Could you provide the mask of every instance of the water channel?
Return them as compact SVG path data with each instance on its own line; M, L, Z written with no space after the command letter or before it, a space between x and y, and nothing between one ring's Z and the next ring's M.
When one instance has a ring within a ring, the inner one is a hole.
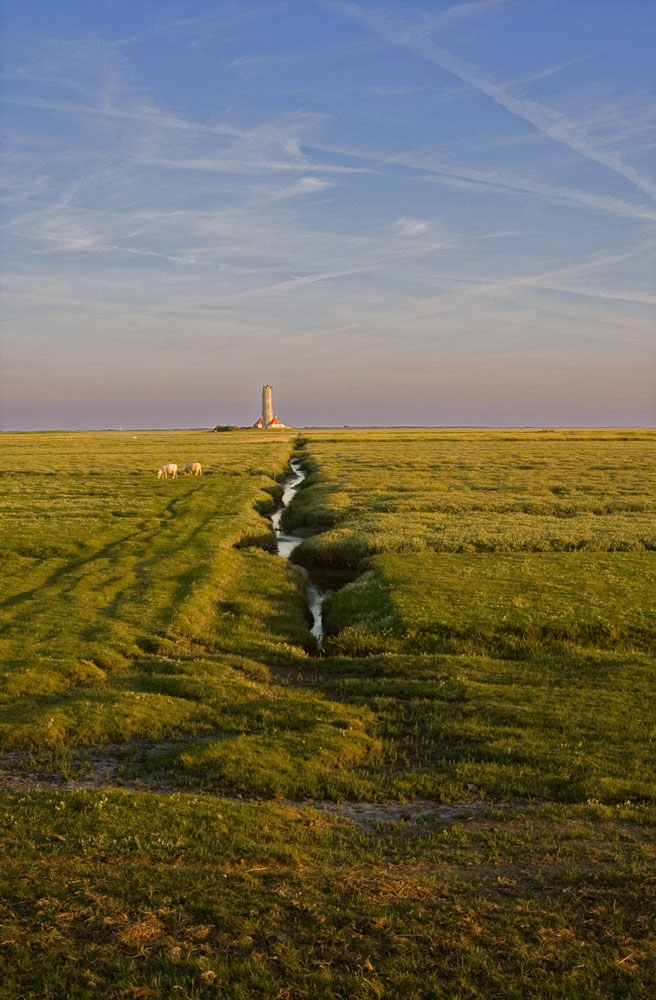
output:
M278 554L283 558L288 559L297 546L306 538L310 536L313 532L307 529L300 529L296 531L288 532L281 528L281 520L284 511L298 491L307 474L297 459L291 459L290 464L292 472L281 483L283 490L280 506L272 515L271 519L277 540ZM324 600L332 593L331 589L321 587L309 577L307 587L307 595L308 607L313 621L311 631L317 642L318 649L321 650L324 634L322 612Z

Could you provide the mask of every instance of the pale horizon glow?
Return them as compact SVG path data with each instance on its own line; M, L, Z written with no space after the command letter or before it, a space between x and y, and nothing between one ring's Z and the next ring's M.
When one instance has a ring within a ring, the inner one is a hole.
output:
M4 57L3 324L0 430L200 427L255 423L263 384L273 385L276 416L290 426L653 426L656 421L656 160L654 83L656 6L639 0L417 0L225 0L164 0L156 5L6 0L2 39Z

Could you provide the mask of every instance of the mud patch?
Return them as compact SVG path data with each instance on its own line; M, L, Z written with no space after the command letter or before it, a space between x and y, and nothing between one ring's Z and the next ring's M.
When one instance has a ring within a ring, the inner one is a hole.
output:
M169 739L160 741L140 740L119 744L106 744L87 747L76 747L64 750L5 751L0 759L0 792L56 789L96 789L114 787L135 790L170 792L180 790L179 784L167 776L166 772L153 773L166 757L189 746L189 740ZM194 736L193 741L196 745L234 737L234 733L214 733L210 735Z
M423 799L419 799L403 803L388 803L344 802L340 803L324 802L305 803L314 809L349 819L365 832L377 832L382 824L405 824L409 828L449 825L471 821L486 813L501 811L511 813L523 811L530 807L528 802L497 802L489 800L479 800L465 804L442 804ZM288 803L294 805L299 803Z
M386 803L278 799L214 793L204 788L179 783L164 773L148 775L148 769L156 765L158 760L182 748L181 741L168 740L155 743L146 741L129 745L110 745L86 748L72 752L69 762L43 760L40 768L34 769L35 757L25 751L5 753L0 764L0 793L13 793L60 790L65 791L118 789L164 795L189 795L213 798L243 805L274 803L310 813L316 812L348 820L365 833L383 833L385 824L421 833L437 827L470 822L488 814L513 814L539 808L541 804L524 801L500 801L481 799L466 803L444 804L425 799ZM216 733L206 741L217 740Z

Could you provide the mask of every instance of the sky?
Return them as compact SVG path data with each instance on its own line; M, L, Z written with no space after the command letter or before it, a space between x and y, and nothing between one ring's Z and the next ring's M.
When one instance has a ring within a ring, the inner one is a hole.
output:
M213 426L218 423L251 424L259 415L262 384L273 384L275 413L290 425L382 425L653 426L656 421L656 225L655 129L656 4L650 0L419 0L140 0L6 0L3 26L3 319L0 427L6 430Z

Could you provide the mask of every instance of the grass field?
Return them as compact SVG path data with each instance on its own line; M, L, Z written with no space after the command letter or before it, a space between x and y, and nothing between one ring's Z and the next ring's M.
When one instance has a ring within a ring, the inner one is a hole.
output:
M305 564L357 566L371 554L383 552L606 551L656 550L656 475L653 432L513 432L501 433L420 431L416 432L346 431L313 433L308 467L313 471L301 502L286 515L286 524L318 523L333 530L307 541L296 557Z
M656 652L656 559L652 553L519 553L461 554L424 552L410 555L392 553L374 557L372 570L334 595L326 615L328 626L336 633L331 648L354 653L407 650L423 652L479 652L495 655L529 655L551 650L564 653L576 647Z
M597 806L566 811L551 806L507 818L492 811L483 819L464 812L458 822L427 822L411 832L399 824L380 824L373 833L359 833L350 822L283 805L243 805L196 796L158 797L109 791L25 796L6 801L2 816L7 856L1 876L1 918L6 962L1 990L4 997L284 997L355 998L528 997L536 1000L650 998L656 973L653 918L653 858L648 841L650 828L637 824L634 811L607 814Z
M565 998L651 997L656 972L653 916L656 804L655 586L656 434L648 431L343 430L269 435L252 431L0 435L3 593L0 603L0 834L4 856L0 911L0 998L120 997ZM284 517L286 524L321 530L295 550L296 566L277 558L267 515L293 452L311 473ZM303 566L357 577L327 601L325 655L317 656L307 617ZM155 472L164 461L203 463L203 477L157 481Z

